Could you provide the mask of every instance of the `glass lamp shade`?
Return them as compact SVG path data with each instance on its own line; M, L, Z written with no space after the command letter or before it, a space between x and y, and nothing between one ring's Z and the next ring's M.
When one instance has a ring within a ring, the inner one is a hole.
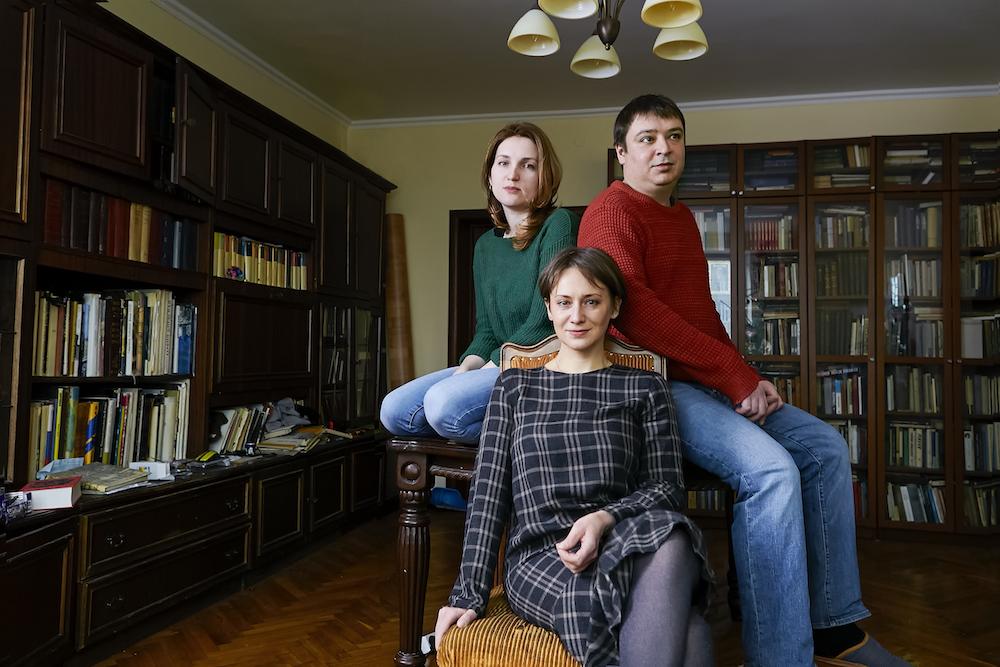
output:
M557 52L560 46L559 36L554 25L548 16L539 9L532 9L523 15L513 28L508 38L507 44L510 49L518 53L531 56L544 56Z
M581 46L573 58L571 64L571 69L574 73L587 78L600 79L612 77L621 71L620 59L613 47L607 50L597 35L591 35Z
M702 14L701 0L646 0L641 11L641 17L644 22L654 27L665 28L678 28L692 23L698 20Z
M667 28L661 30L654 43L653 51L656 56L670 60L681 61L694 59L706 53L708 49L707 40L703 31L697 23L693 23L679 28Z
M591 16L597 12L599 8L599 4L598 0L538 0L539 7L548 15L566 19L576 19L585 18Z

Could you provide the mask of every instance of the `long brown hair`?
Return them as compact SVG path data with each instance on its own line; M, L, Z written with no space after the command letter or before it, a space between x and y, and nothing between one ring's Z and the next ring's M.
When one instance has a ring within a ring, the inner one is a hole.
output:
M556 208L557 192L562 180L562 168L550 141L545 133L536 125L526 122L519 122L506 125L496 134L489 147L482 169L482 183L487 194L488 210L495 227L509 233L510 226L505 216L502 206L493 193L490 181L491 171L499 145L506 139L516 136L526 138L534 142L538 154L537 169L539 181L537 194L535 200L528 203L529 213L525 223L512 240L515 250L521 250L528 246L536 235L544 222Z

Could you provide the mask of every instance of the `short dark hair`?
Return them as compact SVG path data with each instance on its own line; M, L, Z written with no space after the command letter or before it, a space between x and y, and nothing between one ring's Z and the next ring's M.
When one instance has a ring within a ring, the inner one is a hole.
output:
M624 305L627 291L624 277L616 262L603 250L590 247L567 247L558 252L539 275L538 286L541 297L547 302L563 273L570 268L577 268L590 283L606 287L613 301L619 298Z
M628 130L637 116L650 115L666 119L676 118L681 121L682 129L686 129L683 114L673 100L661 94L647 94L635 98L626 105L617 116L614 127L614 145L626 147L626 138Z

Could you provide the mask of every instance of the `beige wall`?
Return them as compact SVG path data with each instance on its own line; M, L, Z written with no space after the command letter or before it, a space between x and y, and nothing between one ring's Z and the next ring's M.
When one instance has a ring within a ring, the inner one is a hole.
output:
M404 215L416 373L420 375L445 366L447 358L448 215L452 209L484 208L485 198L478 180L485 148L503 121L485 123L350 130L348 152L356 159L399 186L389 197L388 211ZM1000 128L1000 97L861 102L714 111L695 111L686 113L689 144L740 143L810 139L862 137L877 135L987 131ZM565 173L559 201L565 205L587 205L606 184L606 155L611 143L613 116L602 117L534 120L548 133L563 164Z

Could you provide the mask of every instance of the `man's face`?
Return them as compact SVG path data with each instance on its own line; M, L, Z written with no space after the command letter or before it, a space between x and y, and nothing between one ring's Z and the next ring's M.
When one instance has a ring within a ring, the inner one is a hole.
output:
M666 205L684 168L685 150L684 132L680 118L663 118L653 115L639 115L633 120L627 132L624 145L615 146L619 162L623 165L624 183Z

